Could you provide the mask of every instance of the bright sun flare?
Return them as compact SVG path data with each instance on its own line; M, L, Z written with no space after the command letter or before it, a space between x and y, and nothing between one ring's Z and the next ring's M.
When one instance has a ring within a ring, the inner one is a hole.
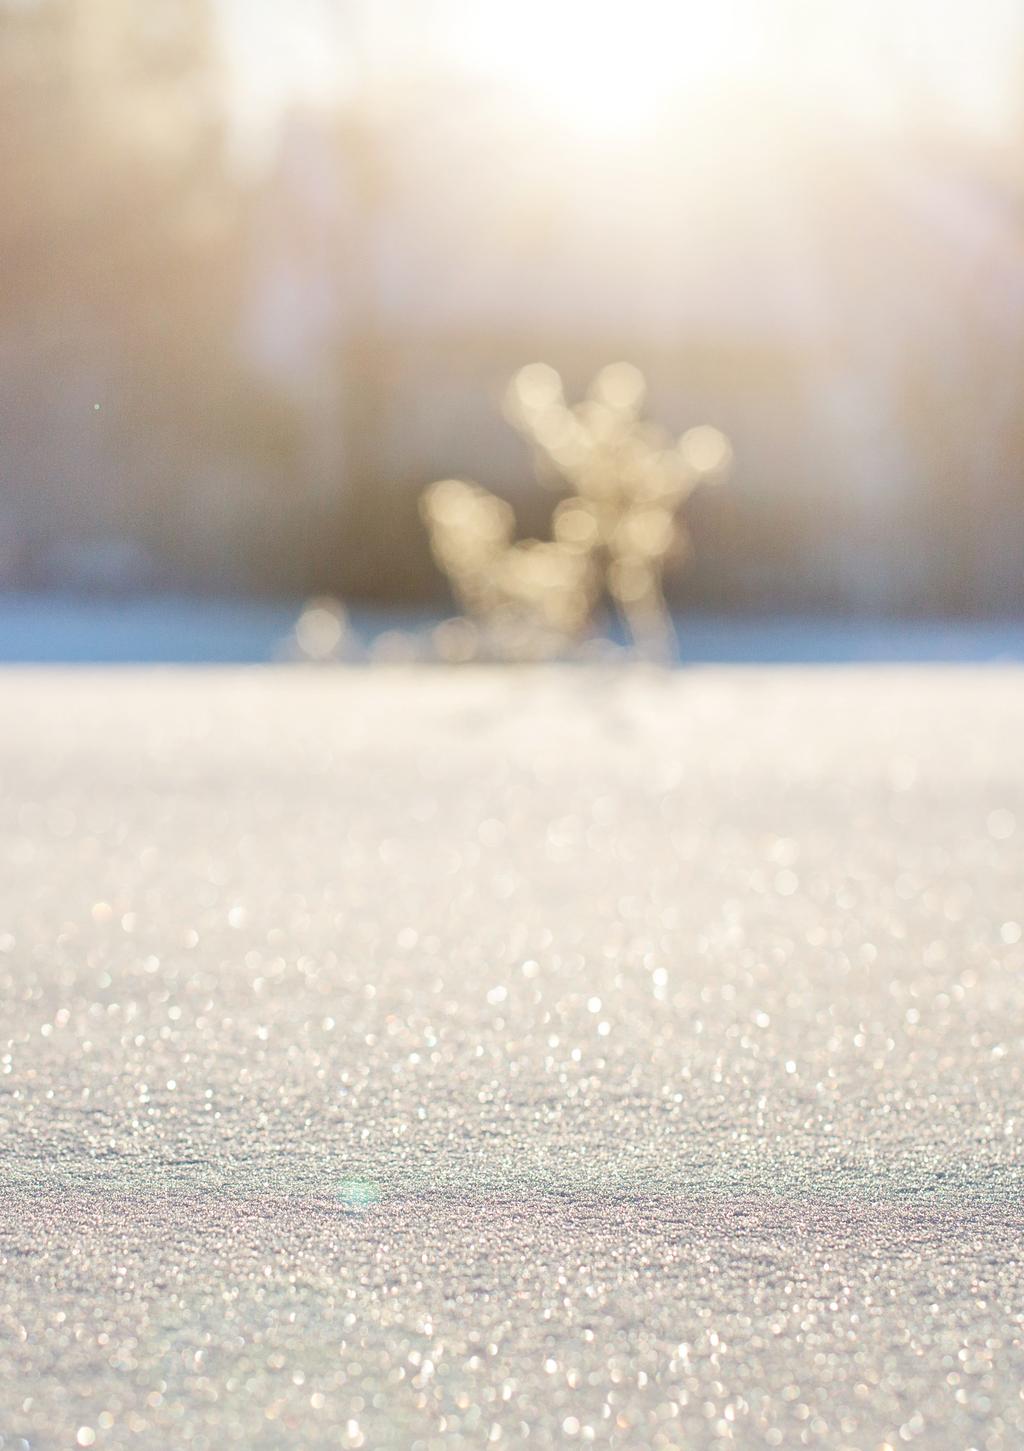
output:
M508 94L510 101L583 138L632 144L656 128L660 116L715 97L742 109L745 96L773 87L782 95L810 100L811 108L898 117L910 106L933 104L945 117L989 128L1004 125L1018 86L1014 46L1024 27L1016 0L687 0L429 0L288 0L221 0L240 113L269 120L296 96L329 104L371 83L388 85L422 73L465 73Z
M528 95L535 107L575 130L602 138L631 137L652 126L665 102L687 93L718 89L727 75L742 70L749 60L751 31L741 27L739 7L681 0L634 0L629 4L597 0L522 0L516 5L481 5L473 10L463 44L480 68Z

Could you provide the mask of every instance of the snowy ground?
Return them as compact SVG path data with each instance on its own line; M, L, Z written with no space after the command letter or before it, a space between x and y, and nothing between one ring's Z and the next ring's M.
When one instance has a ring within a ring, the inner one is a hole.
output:
M28 1447L260 1448L709 1447L1017 1451L1024 1443L1024 1076L1024 670L958 668L651 672L378 670L6 671L0 691L0 1445Z

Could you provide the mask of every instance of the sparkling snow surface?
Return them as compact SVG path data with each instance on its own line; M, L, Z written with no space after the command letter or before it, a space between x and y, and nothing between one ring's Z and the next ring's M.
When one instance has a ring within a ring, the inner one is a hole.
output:
M10 1447L396 1448L606 1445L627 1448L943 1448L1016 1451L1024 1445L1024 671L884 669L656 672L359 670L6 673L0 715L0 1446Z

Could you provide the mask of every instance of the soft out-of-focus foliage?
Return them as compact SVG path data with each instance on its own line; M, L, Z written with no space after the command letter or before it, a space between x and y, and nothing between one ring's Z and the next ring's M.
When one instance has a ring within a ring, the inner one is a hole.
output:
M567 405L559 373L541 362L518 371L506 393L505 416L531 443L540 480L568 494L554 509L551 540L515 541L515 518L510 505L474 483L449 478L432 485L421 502L434 553L463 609L477 622L484 650L511 656L556 654L584 633L605 593L617 604L636 649L662 658L671 650L672 632L661 581L667 557L684 552L690 540L679 517L680 506L699 483L720 480L731 463L731 447L722 433L706 424L694 427L677 439L641 415L647 386L639 369L621 361L603 368L594 379L583 403ZM455 635L456 650L466 635Z

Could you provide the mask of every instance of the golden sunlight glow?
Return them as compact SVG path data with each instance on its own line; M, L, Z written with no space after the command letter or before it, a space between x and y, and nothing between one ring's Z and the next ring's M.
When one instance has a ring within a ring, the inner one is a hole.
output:
M516 5L480 5L473 13L466 42L483 68L527 93L534 106L569 128L600 139L631 139L655 125L665 105L692 93L711 91L752 64L755 31L741 24L741 7L684 0L635 0L629 4L611 0L522 0Z
M679 116L711 100L728 112L761 105L770 93L823 113L840 111L897 122L928 108L948 121L991 131L1005 125L1017 92L1016 42L1024 29L1018 0L804 0L482 0L292 0L286 8L271 0L220 0L237 113L258 124L298 99L328 104L382 87L386 92L424 75L469 77L503 96L510 106L544 118L561 131L592 142L631 145L650 137L665 116Z
M742 112L745 102L768 90L821 108L891 119L931 103L962 123L998 128L1005 119L1018 77L1007 61L1007 40L1020 31L1021 17L1011 0L991 0L981 7L966 0L520 0L516 5L476 4L467 12L463 42L484 70L513 87L562 126L595 139L630 141L652 131L667 112L678 113L710 97Z

